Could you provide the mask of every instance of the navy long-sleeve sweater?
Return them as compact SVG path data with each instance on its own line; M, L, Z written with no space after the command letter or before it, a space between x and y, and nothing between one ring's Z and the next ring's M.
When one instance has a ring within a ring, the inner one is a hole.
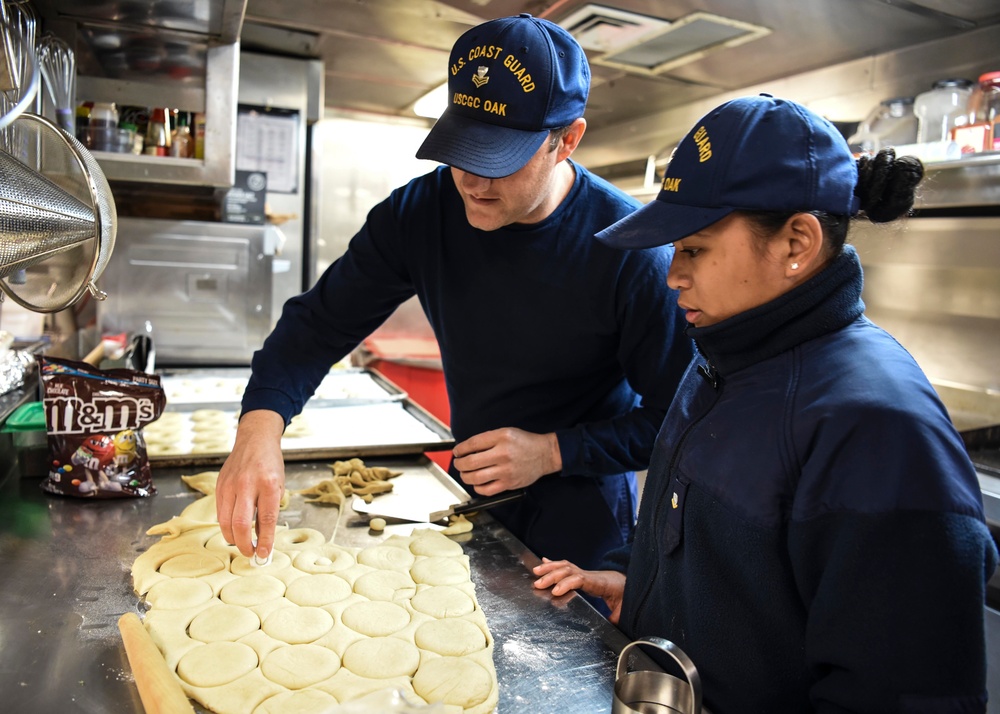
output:
M451 412L451 428L458 442L487 430L505 427L557 434L563 462L562 474L541 479L522 501L492 512L539 555L573 558L591 566L604 551L621 543L633 526L632 469L645 468L659 426L693 350L675 296L665 283L673 248L625 252L603 246L592 235L637 208L637 202L576 164L576 180L569 194L552 215L537 224L508 226L487 232L470 227L449 170L442 167L399 188L373 209L344 256L328 268L311 290L287 302L277 326L253 359L253 374L243 398L243 410L272 409L288 421L305 403L329 368L378 327L400 303L416 293L439 342Z

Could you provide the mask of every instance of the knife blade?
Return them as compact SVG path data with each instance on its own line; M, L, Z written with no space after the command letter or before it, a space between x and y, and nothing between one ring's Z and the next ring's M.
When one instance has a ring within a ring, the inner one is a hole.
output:
M511 490L489 497L475 497L466 502L454 505L442 510L431 512L428 516L428 522L436 522L452 516L480 510L484 510L499 505L517 500L523 497L526 493L524 489Z

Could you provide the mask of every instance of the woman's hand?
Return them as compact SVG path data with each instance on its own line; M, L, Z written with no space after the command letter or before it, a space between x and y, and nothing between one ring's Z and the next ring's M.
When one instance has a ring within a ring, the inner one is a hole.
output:
M623 573L611 570L592 571L584 570L568 561L553 561L543 558L542 563L533 569L534 574L540 577L532 584L535 589L543 589L551 587L553 595L560 596L572 590L581 590L592 596L601 597L607 605L611 613L608 619L613 624L618 624L626 579Z

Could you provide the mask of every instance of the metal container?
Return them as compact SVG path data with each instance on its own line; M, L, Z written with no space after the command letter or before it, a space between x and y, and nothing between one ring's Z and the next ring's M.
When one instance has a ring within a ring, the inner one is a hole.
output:
M646 637L632 642L622 649L618 660L612 708L612 714L702 714L700 677L691 659L672 642L658 637ZM639 645L647 645L655 647L670 655L684 671L686 681L663 672L644 670L627 671L629 651Z

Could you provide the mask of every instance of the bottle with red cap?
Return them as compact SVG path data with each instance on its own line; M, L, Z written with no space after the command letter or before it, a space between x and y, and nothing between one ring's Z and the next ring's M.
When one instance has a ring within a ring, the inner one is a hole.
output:
M964 126L958 126L952 131L953 138L960 146L963 153L1000 150L1000 96L1000 71L993 71L981 75L969 98L967 122Z
M168 113L162 108L154 108L149 119L143 152L148 155L163 156L168 156L170 149L170 129L167 117Z

